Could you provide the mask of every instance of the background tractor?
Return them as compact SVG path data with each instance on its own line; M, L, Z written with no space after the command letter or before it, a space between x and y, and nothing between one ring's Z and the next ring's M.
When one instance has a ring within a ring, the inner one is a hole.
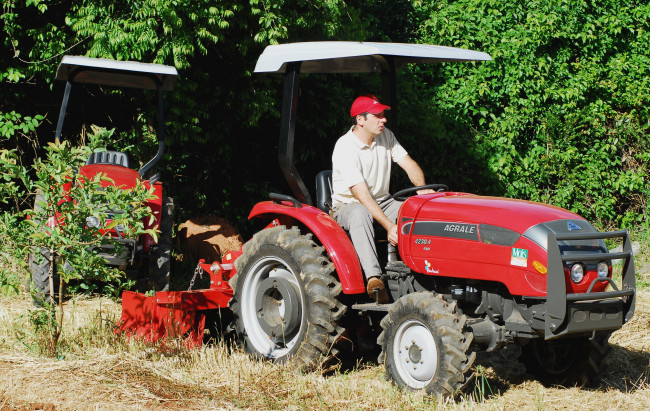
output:
M151 170L164 156L164 91L173 89L177 73L174 67L164 65L73 56L64 56L57 70L56 79L66 81L66 85L56 130L55 141L59 142L73 85L85 83L102 86L157 90L158 112L158 148L155 156L138 170L131 168L127 153L105 149L97 150L91 154L85 165L78 170L79 175L91 179L100 173L109 178L102 181L102 186L113 185L124 190L132 190L139 181L148 189L153 189L154 198L147 202L153 213L154 219L144 221L145 229L156 229L161 232L156 242L150 234L143 235L138 238L126 238L120 225L111 228L104 234L113 240L108 244L99 246L95 251L105 259L108 265L118 267L126 272L128 277L136 280L136 286L141 289L168 290L173 216L173 201L164 191L159 172L152 175ZM50 282L49 273L57 273L56 267L49 266L66 263L50 257L48 248L41 248L41 255L30 255L29 264L31 275L31 286L38 299L50 300L50 286L57 287L58 281ZM99 227L100 222L97 217L89 216L86 220L86 226ZM37 193L35 208L44 206L42 197ZM58 224L61 218L50 218L48 224ZM114 215L104 215L108 227ZM75 201L63 198L58 201ZM121 213L119 209L111 213Z

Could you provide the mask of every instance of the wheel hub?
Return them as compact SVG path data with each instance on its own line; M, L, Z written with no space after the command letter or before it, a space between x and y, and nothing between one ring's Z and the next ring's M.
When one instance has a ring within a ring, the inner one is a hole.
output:
M256 297L255 308L258 322L263 331L276 343L285 340L299 329L300 321L300 300L293 284L281 277L268 277L260 283L259 290Z
M407 348L409 358L412 363L417 364L421 362L422 358L422 352L423 348L419 347L415 341L413 341L413 344Z
M438 362L438 357L436 343L432 333L426 325L417 320L409 320L400 325L395 335L393 353L397 370L402 380L410 387L416 389L420 389L426 386L433 378L437 372Z

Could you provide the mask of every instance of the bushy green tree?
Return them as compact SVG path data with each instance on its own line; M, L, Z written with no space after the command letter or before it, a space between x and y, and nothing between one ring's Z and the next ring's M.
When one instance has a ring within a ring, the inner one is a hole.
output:
M32 165L34 178L19 162L16 150L0 149L0 165L3 171L0 186L0 200L4 203L15 203L26 197L35 198L34 207L30 209L5 211L0 214L0 240L6 245L3 249L3 259L15 262L24 262L28 256L30 270L35 277L28 284L34 284L32 294L37 304L46 306L50 318L51 342L50 346L57 349L64 317L63 305L65 288L71 284L83 290L91 290L101 287L102 292L115 295L121 290L128 287L131 281L118 269L107 266L103 257L99 254L98 247L107 244L113 245L119 254L119 243L109 236L109 231L118 227L123 238L134 238L146 234L157 236L154 230L145 228L144 222L152 217L152 211L144 203L153 197L152 192L140 183L130 191L115 186L107 176L101 173L91 177L82 175L78 171L90 154L92 146L70 147L68 141L56 144L52 143L46 148L47 158L43 160L39 159ZM10 284L15 273L4 272L0 273L4 283ZM88 224L88 218L96 219L94 224ZM90 143L97 143L93 137Z
M113 2L100 0L85 0L74 2L39 0L20 2L5 0L2 18L5 37L0 71L20 80L14 83L3 82L0 87L7 92L6 104L20 113L34 113L34 102L39 101L40 114L53 119L62 92L53 80L57 64L63 54L71 54L169 64L180 70L175 91L167 96L167 163L163 173L168 188L174 193L180 209L192 210L181 217L201 213L214 213L234 219L245 220L247 207L259 199L258 193L282 180L279 170L274 178L261 181L257 167L240 168L241 164L259 164L259 170L277 169L275 155L269 155L276 142L280 104L281 76L252 76L257 57L268 44L290 41L338 39L364 39L365 24L356 8L341 0L318 2L302 0L197 1L166 1L156 0ZM69 139L83 136L85 124L98 124L119 129L113 147L146 157L147 151L138 147L146 139L143 133L149 126L140 119L146 116L105 115L103 107L117 105L132 108L128 102L135 96L95 93L96 102L80 109L71 108L64 133ZM38 141L42 143L51 138L51 122L46 121L39 131ZM23 142L16 141L21 147L23 156L30 154ZM37 87L27 87L28 80Z
M461 0L454 2L422 2L420 29L421 41L482 50L490 53L494 61L479 65L444 65L437 74L445 80L437 85L435 100L431 105L451 118L458 129L465 127L470 138L451 136L478 147L480 151L469 160L483 161L494 177L491 191L508 196L536 200L568 208L604 226L648 224L646 206L650 193L647 140L648 136L650 85L647 68L650 63L650 5L638 2L565 0L500 2L496 1ZM467 159L451 155L447 169L462 168Z
M0 118L45 118L33 145L18 132L0 145L18 146L25 165L50 138L62 90L52 80L62 53L173 64L180 70L177 89L168 96L167 155L162 171L167 188L174 194L182 218L209 213L222 215L242 227L249 209L269 191L288 191L276 163L276 149L282 76L252 74L256 59L267 44L314 40L357 40L417 42L470 48L489 52L495 60L488 63L456 63L411 67L399 76L401 109L399 130L401 140L424 167L429 181L448 183L453 189L539 200L572 209L603 226L648 224L645 208L650 190L647 176L648 94L648 5L636 2L568 0L499 2L494 0L427 1L417 0L365 0L313 2L305 0L191 1L127 1L83 0L75 2L44 0L4 0L1 20L3 33L0 66ZM304 95L300 102L296 157L308 186L317 169L327 169L332 143L345 130L347 106L356 93L380 91L378 81L339 76L305 78ZM70 113L65 132L68 138L82 138L88 123L118 128L113 146L145 161L151 153L145 148L149 125L135 109L137 96L115 92L95 94L97 102ZM103 107L119 104L125 113L109 117Z

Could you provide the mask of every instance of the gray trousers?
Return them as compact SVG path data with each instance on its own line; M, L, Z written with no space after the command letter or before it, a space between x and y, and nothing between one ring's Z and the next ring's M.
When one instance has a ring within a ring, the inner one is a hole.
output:
M370 212L366 207L359 203L352 203L336 206L333 217L342 228L348 232L354 247L357 253L366 278L381 275L383 271L379 263L375 241L375 231L373 225L373 218ZM391 221L395 222L397 218L402 202L396 201L390 197L378 203L386 215Z

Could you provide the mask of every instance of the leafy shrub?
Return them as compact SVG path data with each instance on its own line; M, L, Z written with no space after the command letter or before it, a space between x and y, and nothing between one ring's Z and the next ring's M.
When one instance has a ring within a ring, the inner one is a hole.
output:
M435 104L441 111L470 128L481 153L477 158L485 163L496 178L484 185L484 190L504 195L541 201L568 208L603 226L649 225L646 206L650 193L647 140L650 120L650 80L646 74L650 61L650 5L643 3L624 3L614 0L598 2L565 0L500 2L495 0L462 0L457 2L424 3L420 16L420 41L477 49L489 52L495 61L478 65L446 64L438 72L445 79L437 88ZM463 164L464 160L452 153L451 164Z
M423 1L419 0L303 1L174 1L109 2L94 0L65 3L38 0L6 3L3 15L4 58L0 60L1 88L9 103L0 116L0 130L16 131L10 143L20 146L23 157L32 143L17 138L28 115L37 121L33 101L39 101L39 115L58 103L59 94L52 92L56 67L62 53L173 64L180 70L176 90L168 95L167 154L163 175L183 218L213 212L242 225L252 204L264 198L268 191L289 191L276 164L276 147L282 76L251 74L257 58L266 45L292 41L340 40L418 42L476 49L489 52L495 61L484 63L455 63L411 67L398 77L401 108L398 137L425 169L428 180L448 184L452 189L538 200L566 207L603 226L649 226L646 206L650 190L647 175L650 84L647 68L650 64L650 5L640 2L568 0L503 2L495 0ZM308 187L317 171L328 168L333 141L345 131L347 106L355 94L381 92L379 82L328 76L323 86L305 87L296 127L296 160ZM108 119L101 108L107 104L127 104L134 96L102 93L92 107L69 114L70 136L83 136L86 124L104 124L120 128L120 146L132 148L135 154L144 153L142 141L150 125L124 114ZM10 124L1 119L18 113L25 115ZM48 133L37 136L42 143Z
M6 204L19 204L24 197L35 198L33 209L11 208L0 215L0 240L13 247L3 247L2 253L4 260L12 262L14 266L24 263L26 256L47 268L49 296L38 294L44 290L34 291L37 302L56 302L55 289L62 290L73 281L83 290L93 290L100 284L104 293L117 294L121 289L129 287L130 283L119 270L106 266L106 261L98 252L98 245L112 244L119 254L119 243L105 234L111 229L120 225L123 238L134 238L143 234L156 235L155 231L144 227L144 218L151 218L152 212L143 202L153 197L151 189L146 189L139 181L133 190L124 190L114 186L109 178L100 173L91 178L81 175L78 170L88 157L92 149L88 146L70 148L67 142L50 144L46 149L47 159L37 159L30 170L20 164L16 150L0 150L0 162L3 172L3 179L0 183L0 201ZM58 320L55 314L54 304L46 304L46 310L37 316L38 333L45 329L51 331L47 351L57 355L61 326L63 319L63 290L58 295ZM3 269L1 284L15 285L15 273L9 274ZM111 134L97 129L90 141L92 145ZM88 217L94 217L98 224L87 224Z

